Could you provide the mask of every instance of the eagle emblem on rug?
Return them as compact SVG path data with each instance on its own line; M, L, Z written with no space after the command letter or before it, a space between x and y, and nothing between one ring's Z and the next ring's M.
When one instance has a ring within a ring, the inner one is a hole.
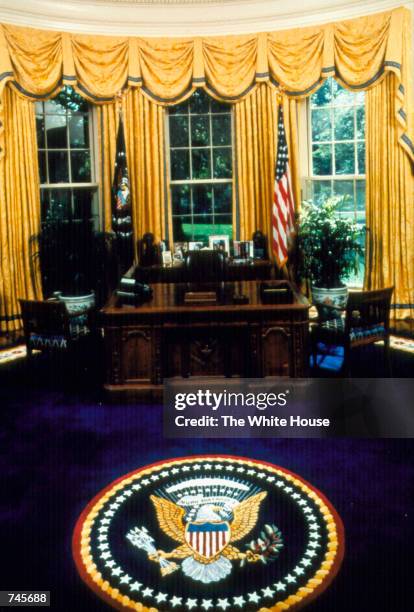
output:
M155 548L154 539L145 527L136 527L128 532L126 537L133 545L145 551L149 560L160 564L161 576L166 576L180 568L187 577L203 583L217 582L227 577L232 571L232 563L237 561L241 564L274 561L278 556L283 546L281 531L274 525L264 525L258 537L247 544L244 551L234 545L250 535L258 523L261 502L266 498L267 493L243 481L224 478L210 478L206 476L182 481L166 487L150 497L161 531L179 545L169 552ZM180 564L169 560L181 560Z

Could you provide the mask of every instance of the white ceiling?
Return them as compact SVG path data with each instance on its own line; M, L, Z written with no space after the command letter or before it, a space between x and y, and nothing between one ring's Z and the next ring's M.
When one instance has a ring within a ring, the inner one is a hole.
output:
M152 36L184 36L247 33L283 29L327 22L378 12L403 5L414 9L414 0L403 2L399 0L295 0L122 0L0 0L0 22L41 28L85 33Z

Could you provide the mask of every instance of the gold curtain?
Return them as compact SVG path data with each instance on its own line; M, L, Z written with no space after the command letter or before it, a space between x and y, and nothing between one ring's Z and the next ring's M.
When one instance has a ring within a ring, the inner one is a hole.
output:
M131 193L133 230L135 245L137 240L146 232L153 232L156 241L166 238L166 230L167 226L164 215L165 207L165 163L164 140L164 109L144 96L140 90L130 90L123 97L122 103L128 168Z
M112 229L112 188L114 176L114 171L116 155L117 139L119 124L119 116L120 108L117 102L107 104L97 107L98 119L98 130L99 152L102 193L104 221L104 231L109 233Z
M235 134L237 167L236 171L237 181L238 221L241 240L250 240L255 229L261 229L271 241L271 217L273 201L275 158L277 147L278 103L277 92L263 83L247 98L235 104ZM289 154L293 193L296 205L300 203L300 181L298 161L297 116L297 101L283 96L284 118Z
M13 332L21 327L19 298L37 299L41 297L41 284L37 246L37 242L34 238L40 230L40 199L36 131L34 105L31 101L24 99L6 86L3 97L3 108L4 131L6 151L4 157L0 159L0 331L5 332Z
M154 38L94 36L40 30L9 25L0 25L0 89L5 82L11 81L14 87L29 97L51 97L63 83L71 85L91 101L98 104L111 101L123 87L141 88L144 94L160 104L173 104L188 97L196 87L204 87L213 96L224 101L235 102L249 95L260 82L267 81L271 86L280 87L292 98L308 96L319 87L325 77L334 76L346 87L357 90L372 87L389 71L397 75L394 92L400 127L398 137L401 144L414 161L414 128L408 98L410 91L410 74L406 69L409 59L404 41L411 35L411 12L402 7L369 16L321 26L239 36L180 38Z
M396 140L397 123L395 119L394 75L390 75L380 84L366 93L366 139L367 143L366 158L367 192L366 190L367 242L365 277L365 284L368 289L374 289L394 285L395 289L393 300L395 307L395 316L399 318L414 316L414 180L413 167Z

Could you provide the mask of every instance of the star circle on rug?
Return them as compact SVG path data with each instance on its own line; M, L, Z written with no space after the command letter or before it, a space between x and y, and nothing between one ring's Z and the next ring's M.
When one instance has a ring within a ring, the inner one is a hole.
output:
M73 537L73 554L80 575L90 588L114 608L164 612L245 610L249 612L260 610L296 610L309 603L324 591L338 572L344 553L344 534L341 520L330 502L316 489L300 477L281 467L253 459L213 455L171 459L141 468L116 480L97 495L87 506L78 520Z

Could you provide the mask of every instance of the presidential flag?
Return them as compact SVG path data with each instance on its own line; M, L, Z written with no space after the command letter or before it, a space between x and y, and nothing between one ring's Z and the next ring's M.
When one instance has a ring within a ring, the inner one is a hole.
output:
M279 267L282 267L286 262L288 258L288 240L294 230L295 208L291 183L291 178L289 164L289 157L284 124L284 117L282 104L280 104L278 114L278 141L273 200L272 215L272 240L273 250Z

